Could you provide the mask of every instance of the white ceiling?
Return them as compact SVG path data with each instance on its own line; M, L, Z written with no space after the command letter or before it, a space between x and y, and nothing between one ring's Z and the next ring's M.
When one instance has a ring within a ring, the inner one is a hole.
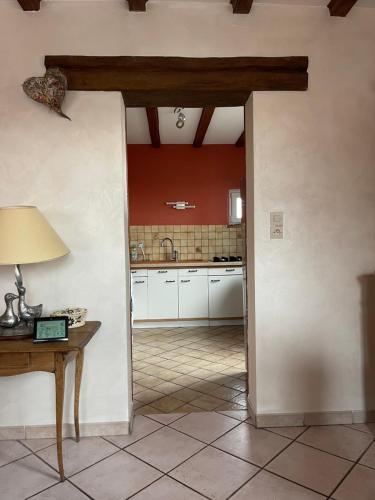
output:
M244 111L243 107L229 107L225 108L216 108L205 137L204 144L234 144L244 130ZM201 108L185 108L183 111L186 116L185 126L181 129L176 128L177 115L174 112L174 108L158 108L160 137L162 144L192 144L195 136L202 110ZM127 108L126 112L127 124L127 144L151 144L146 113L145 108Z

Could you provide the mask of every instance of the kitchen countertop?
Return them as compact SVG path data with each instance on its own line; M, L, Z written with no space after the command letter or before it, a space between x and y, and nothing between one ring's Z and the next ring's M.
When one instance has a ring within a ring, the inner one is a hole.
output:
M205 261L191 260L189 261L177 261L179 262L171 261L139 261L131 263L131 269L142 269L165 268L188 268L211 267L239 267L243 266L243 261L225 262L219 262Z

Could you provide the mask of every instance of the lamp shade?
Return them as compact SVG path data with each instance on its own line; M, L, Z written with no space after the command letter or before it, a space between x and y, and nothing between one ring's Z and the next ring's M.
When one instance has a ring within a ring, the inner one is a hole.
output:
M14 206L10 207L0 207L0 265L9 265L18 264L35 263L57 259L69 253L69 250L45 218L37 208L32 206Z

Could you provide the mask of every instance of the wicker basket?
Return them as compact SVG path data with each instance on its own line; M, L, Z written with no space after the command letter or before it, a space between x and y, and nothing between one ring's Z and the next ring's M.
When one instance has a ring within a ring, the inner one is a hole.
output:
M77 328L85 325L87 313L87 309L83 308L67 308L67 309L55 311L50 315L54 317L57 316L68 316L68 328Z

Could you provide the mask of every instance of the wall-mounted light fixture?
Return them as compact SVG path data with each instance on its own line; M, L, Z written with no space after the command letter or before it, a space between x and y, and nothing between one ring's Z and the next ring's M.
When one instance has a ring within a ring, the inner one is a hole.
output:
M176 127L180 129L184 127L186 116L182 111L185 108L180 108L176 107L174 110L175 115L176 113L178 114L177 117Z
M195 205L189 205L189 203L184 201L178 201L176 202L166 202L166 205L170 206L175 209L180 210L197 208L196 207Z

